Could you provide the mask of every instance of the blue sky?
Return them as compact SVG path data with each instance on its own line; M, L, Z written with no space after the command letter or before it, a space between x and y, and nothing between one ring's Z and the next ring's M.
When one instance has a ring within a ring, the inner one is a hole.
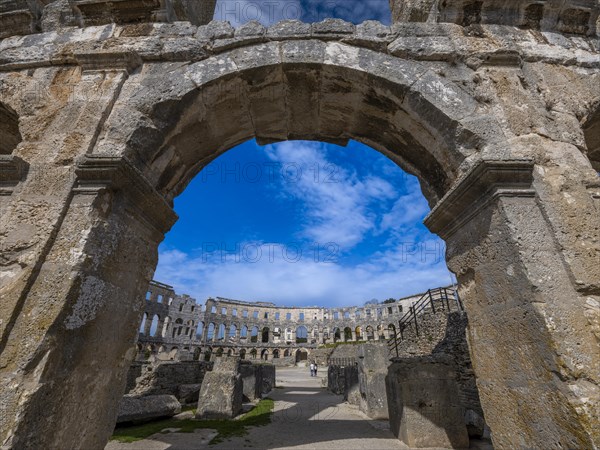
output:
M325 306L360 305L371 299L397 298L450 283L450 275L445 265L443 242L424 227L422 220L429 210L416 178L405 173L389 159L369 147L351 141L347 147L304 141L292 141L261 147L254 141L248 141L217 158L196 177L174 204L180 219L161 245L156 279L175 286L178 293L188 293L202 302L210 295L253 301L272 301L282 305Z
M225 20L231 22L235 27L252 20L257 20L267 26L283 19L295 19L307 22L315 22L330 18L340 18L354 23L358 23L368 20L378 20L385 24L390 24L390 9L388 0L217 0L214 19L219 20Z

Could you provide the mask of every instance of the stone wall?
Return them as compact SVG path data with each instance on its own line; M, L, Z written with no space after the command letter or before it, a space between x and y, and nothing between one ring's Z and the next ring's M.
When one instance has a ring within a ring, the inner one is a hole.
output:
M240 368L240 373L242 378L244 401L253 401L262 398L262 396L268 394L275 386L275 376L276 370L274 365L261 363L262 364L254 364L249 361L241 361Z
M429 355L395 359L386 378L390 425L391 431L409 447L424 448L435 447L440 448L469 448L469 438L465 422L464 409L460 403L454 363L451 356L440 353Z
M165 361L146 364L134 363L130 368L128 376L128 386L133 377L139 373L135 381L135 385L129 388L126 393L144 396L155 395L172 395L178 398L181 402L188 393L188 388L181 389L184 386L197 385L199 391L200 386L207 371L211 370L213 363L201 361L184 361L180 362L172 361Z
M472 367L466 335L468 321L466 313L458 311L448 312L439 309L434 313L430 311L418 316L418 335L414 326L407 328L403 331L404 339L398 343L398 352L393 351L390 356L408 357L417 356L424 356L436 353L450 354L456 363L456 375L459 388L459 394L462 404L466 410L473 410L479 415L483 415L474 372Z

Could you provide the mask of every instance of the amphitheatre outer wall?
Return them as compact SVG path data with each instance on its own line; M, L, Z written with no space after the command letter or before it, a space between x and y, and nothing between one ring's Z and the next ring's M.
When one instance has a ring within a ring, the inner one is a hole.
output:
M197 304L196 300L186 295L177 295L171 286L152 280L145 295L146 303L145 310L139 330L136 360L143 360L153 356L160 360L196 360L208 357L212 354L235 354L250 359L275 360L281 358L292 357L290 362L295 362L298 350L306 357L320 345L341 342L376 341L389 339L394 333L400 319L423 294L419 294L383 304L336 308L308 307L280 307L272 303L239 301L217 297L208 299L204 305ZM303 338L297 339L297 329L304 327Z

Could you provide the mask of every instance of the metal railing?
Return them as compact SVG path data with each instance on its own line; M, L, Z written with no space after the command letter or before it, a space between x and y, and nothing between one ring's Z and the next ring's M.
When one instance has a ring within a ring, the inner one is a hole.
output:
M398 324L398 328L392 330L393 334L388 341L388 346L390 353L399 356L399 345L404 339L404 333L407 328L413 326L417 336L419 336L419 323L418 319L422 314L430 312L443 311L447 313L458 310L462 312L463 306L457 291L452 288L443 288L429 289L416 303L412 305L409 309L400 319Z
M343 357L339 358L329 358L328 361L328 365L331 366L348 366L355 365L357 362L356 358L350 357Z

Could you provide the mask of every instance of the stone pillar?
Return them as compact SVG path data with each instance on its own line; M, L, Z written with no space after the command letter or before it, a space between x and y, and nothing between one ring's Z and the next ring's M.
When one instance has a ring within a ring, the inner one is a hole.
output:
M469 317L468 336L471 356L486 420L490 427L495 448L546 448L550 445L565 448L592 448L600 446L600 412L597 407L600 401L600 362L592 315L586 303L594 290L591 282L583 292L579 286L586 280L584 273L580 281L573 274L587 263L589 271L598 271L598 253L576 255L577 249L564 244L571 233L578 233L585 240L599 219L591 198L580 193L585 174L572 167L573 174L563 176L578 178L569 189L564 185L561 196L548 194L562 178L549 179L545 169L534 165L531 160L514 161L484 161L477 165L447 194L425 220L427 226L446 240L449 267L457 275L461 297ZM576 256L577 262L566 256L570 253ZM578 227L577 220L588 225ZM564 225L569 219L573 225Z
M118 158L87 156L79 161L75 171L75 183L63 217L37 275L20 305L20 310L11 323L1 347L0 416L0 443L11 448L103 448L113 430L120 398L125 387L127 370L135 354L134 344L144 307L144 295L157 261L157 245L176 218L171 209L146 181L126 160ZM93 406L84 399L94 398Z
M200 397L202 399L196 412L196 417L206 419L225 419L234 417L242 410L243 394L243 383L240 371L240 360L236 357L219 357L215 358L213 370L206 373L202 382Z
M351 330L352 336L352 341L356 341L357 340L356 331L354 328Z
M464 411L460 403L459 391L456 379L456 371L451 357L443 354L408 358L394 358L386 377L387 404L391 430L398 438L411 448L469 448L469 438L464 419Z

